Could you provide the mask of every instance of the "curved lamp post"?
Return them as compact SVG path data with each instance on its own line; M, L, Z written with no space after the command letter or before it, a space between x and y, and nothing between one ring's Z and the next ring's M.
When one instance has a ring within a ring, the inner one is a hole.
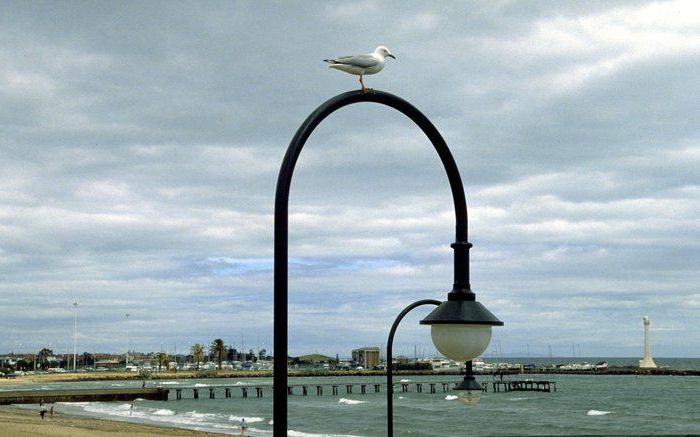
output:
M476 300L469 283L469 249L473 246L468 240L466 200L459 172L448 146L433 124L417 109L406 101L392 94L374 90L364 93L358 90L344 93L331 98L311 113L298 129L289 145L283 160L278 177L275 202L274 233L274 350L273 406L274 436L279 437L287 436L287 390L288 384L287 369L288 347L288 206L290 189L294 168L303 147L313 131L323 120L338 109L355 103L368 102L378 103L394 108L408 117L421 129L431 142L439 156L446 172L453 197L456 221L455 241L451 246L454 250L454 283L446 302L433 301L438 307L419 323L431 325L431 335L436 348L449 358L459 361L468 361L477 356L485 350L491 337L491 326L500 326L504 324ZM394 323L397 327L402 316Z
M401 320L412 310L420 306L427 305L434 305L439 306L442 302L430 299L425 299L414 302L405 308L396 318L391 328L387 343L387 353L386 357L387 363L387 433L389 437L393 436L393 342L396 331Z

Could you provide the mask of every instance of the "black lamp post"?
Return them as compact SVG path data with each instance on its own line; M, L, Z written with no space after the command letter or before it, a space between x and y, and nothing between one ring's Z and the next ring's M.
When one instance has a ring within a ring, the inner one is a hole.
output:
M288 205L291 182L294 169L302 148L315 128L328 116L342 107L361 102L374 102L394 108L408 117L425 133L437 152L446 171L453 198L456 220L456 240L451 246L454 250L454 284L446 302L430 301L420 301L408 307L394 323L391 338L401 318L417 304L431 303L439 306L419 323L431 325L431 335L438 350L448 357L460 361L468 361L477 356L485 349L491 336L491 327L504 324L476 300L469 283L469 250L472 245L468 241L466 201L460 175L449 148L436 128L421 112L408 102L392 94L374 90L364 93L358 90L337 95L319 106L300 126L289 145L281 166L277 184L275 204L274 255L274 351L273 428L275 437L287 436L287 410L288 307ZM388 379L391 373L391 362L388 362Z
M427 305L440 305L442 302L435 300L428 299L417 301L406 307L396 318L391 328L387 343L387 353L386 357L387 363L387 434L389 437L393 436L393 344L395 333L401 320L412 310L420 306Z

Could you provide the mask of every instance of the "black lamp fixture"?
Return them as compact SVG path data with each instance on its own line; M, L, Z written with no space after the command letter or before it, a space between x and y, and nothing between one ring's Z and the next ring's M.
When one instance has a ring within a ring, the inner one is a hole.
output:
M404 114L420 128L430 141L438 154L447 175L453 198L456 222L455 242L451 246L454 250L454 285L444 302L429 300L419 301L407 307L395 321L389 337L389 347L397 326L403 316L415 307L426 304L438 305L436 309L419 323L431 326L431 335L436 348L447 357L454 360L467 362L467 376L455 389L465 393L480 388L471 374L471 360L481 354L490 343L492 326L502 326L502 322L476 300L469 283L469 250L472 246L467 237L467 214L466 201L460 175L453 157L445 141L432 123L416 108L406 101L392 94L374 90L368 92L354 91L343 93L328 100L311 113L298 129L289 145L279 172L275 201L274 232L274 315L273 422L274 437L287 436L287 391L288 383L287 368L288 346L288 203L293 172L303 147L313 131L324 119L337 110L354 103L367 102L377 103L388 106ZM392 416L391 403L392 385L388 384L389 433L391 436ZM387 379L391 381L391 361L387 367ZM390 346L386 356L390 360Z
M411 310L424 305L436 305L435 309L418 323L425 325L430 325L433 344L440 353L456 362L465 362L466 367L464 379L452 389L456 391L458 400L465 405L474 405L479 403L483 388L473 376L472 360L482 354L487 348L491 339L493 326L503 326L503 323L482 304L476 300L476 296L471 290L469 280L469 250L473 245L467 241L466 204L458 201L464 197L460 182L459 190L463 196L455 196L455 211L465 211L464 215L457 214L457 241L450 246L454 249L454 281L453 288L447 295L447 300L442 302L430 299L420 300L409 305L397 316L391 328L387 343L387 436L393 437L393 369L392 356L394 336L400 322ZM451 171L457 172L456 167L445 166L449 175ZM462 217L465 222L459 222Z
M472 360L482 354L487 348L492 338L492 326L503 326L503 323L482 304L475 299L475 294L469 289L468 282L466 288L457 286L459 281L455 281L455 287L448 295L448 300L443 302L419 323L431 326L431 335L432 341L438 351L451 360L466 363L465 379L454 388L458 393L458 398L463 404L471 405L479 402L482 387L473 377ZM455 250L455 263L462 262L458 259L457 250ZM467 250L472 244L466 243ZM466 269L468 273L468 263Z

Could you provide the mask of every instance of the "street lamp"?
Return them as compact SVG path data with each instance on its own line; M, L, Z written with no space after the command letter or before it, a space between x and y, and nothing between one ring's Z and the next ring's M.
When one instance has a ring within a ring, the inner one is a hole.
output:
M427 299L425 300L420 300L409 305L397 316L390 330L390 333L387 342L387 354L386 358L387 362L387 435L391 437L393 434L393 346L394 336L400 322L410 311L420 306L427 305L434 305L438 306L442 302L435 300Z
M73 304L74 310L74 334L73 338L74 342L73 365L73 372L77 372L76 360L77 356L77 312L78 302L74 302Z
M393 324L390 341L401 318L418 304L433 304L439 306L419 323L431 325L431 334L437 349L450 358L468 361L477 356L485 350L491 337L491 326L499 326L504 324L477 301L469 283L469 250L472 246L467 237L467 214L466 201L460 175L448 146L433 124L414 106L395 95L371 89L369 92L353 91L338 95L328 100L311 113L298 129L289 145L282 163L278 177L275 202L274 257L274 356L273 420L275 437L287 436L287 390L288 386L287 369L288 347L288 203L293 172L303 147L313 131L325 118L342 107L361 102L377 103L394 108L408 117L419 127L432 143L446 171L453 198L456 222L456 240L451 246L454 250L454 284L447 301L420 301L408 307ZM473 378L469 373L461 385L464 389L473 387ZM391 376L391 363L388 362L387 377ZM391 394L391 385L387 388Z

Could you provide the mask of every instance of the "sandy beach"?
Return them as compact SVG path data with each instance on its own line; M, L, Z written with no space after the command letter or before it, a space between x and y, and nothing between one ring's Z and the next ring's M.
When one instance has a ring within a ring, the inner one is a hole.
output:
M138 437L165 435L172 436L208 436L223 435L207 432L203 432L118 421L105 420L81 417L56 415L53 419L46 419L42 421L37 411L27 410L11 407L0 407L0 432L3 436L24 437L49 436L70 437L105 436L126 435Z

